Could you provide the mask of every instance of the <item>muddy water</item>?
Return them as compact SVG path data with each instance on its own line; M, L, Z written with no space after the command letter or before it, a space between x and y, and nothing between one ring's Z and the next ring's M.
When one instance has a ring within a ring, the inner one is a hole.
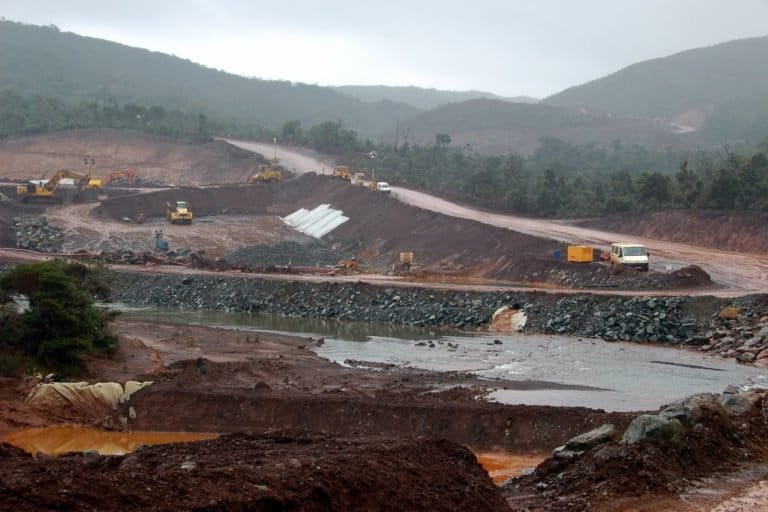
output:
M488 473L496 484L498 485L510 478L520 476L524 470L534 468L549 456L545 454L517 454L490 452L492 453L476 452L475 454L479 462Z
M432 370L469 372L492 380L498 378L526 381L538 381L601 388L596 390L574 389L549 389L545 386L535 390L496 390L489 397L503 403L586 407L617 411L653 410L661 405L697 392L721 392L728 384L768 386L768 372L697 352L673 348L631 343L611 343L593 339L545 335L492 335L485 333L459 333L380 324L332 320L298 319L236 313L166 310L126 310L125 316L130 319L168 321L226 327L252 331L267 331L309 336L325 336L325 344L314 349L321 357L343 364L350 359Z
M55 427L35 428L19 430L5 436L2 441L22 449L27 452L34 455L41 453L51 456L56 456L70 452L95 451L103 455L123 455L133 451L142 445L149 445L188 442L213 439L217 438L219 434L203 433L165 432L117 432L105 431L91 427L65 426L53 426Z

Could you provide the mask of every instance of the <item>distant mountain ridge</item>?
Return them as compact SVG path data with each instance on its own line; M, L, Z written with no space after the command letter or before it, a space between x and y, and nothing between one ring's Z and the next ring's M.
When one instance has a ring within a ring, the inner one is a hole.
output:
M59 98L68 102L115 100L122 104L134 103L197 111L223 119L230 118L258 122L269 128L280 128L286 120L297 119L307 126L329 120L341 120L365 136L372 136L386 130L398 120L415 115L420 110L408 105L390 102L366 103L334 91L330 88L284 81L252 79L209 68L174 56L71 33L61 32L53 27L43 27L0 20L0 90L11 89L26 95L38 95Z
M630 116L691 120L700 127L710 115L716 112L720 106L768 93L768 36L730 41L712 46L693 49L667 56L636 63L609 75L565 90L542 100L543 104L579 108Z
M484 98L520 103L538 103L538 99L526 96L504 97L488 92L472 90L466 91L458 91L440 90L432 88L424 88L413 86L370 86L347 85L343 86L336 86L332 88L341 93L365 102L376 102L386 100L406 104L424 110L430 110L445 104L463 102L469 100Z
M686 139L672 132L672 126L656 123L648 119L614 117L600 113L591 113L553 105L512 103L499 100L478 99L456 104L449 104L420 114L403 125L403 131L407 131L410 143L431 144L435 142L435 133L445 133L451 136L453 147L469 146L474 150L488 154L501 154L511 152L530 154L537 148L541 137L553 137L577 144L595 143L606 145L617 139L628 144L638 144L653 147L671 146L684 143Z

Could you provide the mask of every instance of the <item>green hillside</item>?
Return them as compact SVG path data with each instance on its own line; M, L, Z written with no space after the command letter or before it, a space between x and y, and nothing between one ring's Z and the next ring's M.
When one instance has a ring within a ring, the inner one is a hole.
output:
M449 134L455 147L464 147L467 143L475 150L486 154L514 152L530 154L538 147L540 138L551 137L576 144L608 144L617 139L627 144L639 144L651 147L672 147L685 141L663 126L645 119L615 118L601 113L586 113L575 109L539 104L525 104L486 99L478 99L455 104L449 104L421 114L405 124L404 130L408 130L409 141L413 143L433 143L437 133Z
M450 91L410 86L397 87L393 86L362 86L349 85L333 87L338 92L365 102L391 101L406 104L424 110L429 110L445 104L463 102L469 100L483 98L494 99L522 103L537 103L537 99L525 96L509 97L503 97L487 92L473 90L469 91Z
M673 118L692 111L702 111L701 118L706 117L706 113L728 103L748 100L768 91L768 36L733 41L708 47L689 50L666 57L637 63L605 77L569 89L544 99L543 103L550 105L588 108L586 109L632 116Z
M216 118L259 124L268 128L278 128L288 119L298 119L306 126L329 120L340 120L363 135L372 136L389 129L399 119L404 119L418 112L414 107L390 102L365 103L325 87L279 81L250 79L209 68L177 57L102 40L59 31L55 28L35 26L0 20L0 90L10 89L23 94L58 98L71 103L98 100L107 102L113 98L121 104L161 105L166 108L199 111Z

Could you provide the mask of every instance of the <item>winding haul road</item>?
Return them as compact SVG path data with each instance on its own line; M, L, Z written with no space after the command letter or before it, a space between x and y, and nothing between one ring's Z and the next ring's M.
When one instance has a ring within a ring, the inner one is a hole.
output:
M576 226L564 221L526 218L504 214L487 212L439 198L426 193L400 187L392 187L392 195L404 203L446 215L475 221L539 237L554 239L570 243L607 247L614 241L631 241L644 244L651 254L652 266L655 270L665 271L669 268L675 269L692 264L698 265L708 272L714 281L726 287L718 295L739 295L751 293L763 293L768 291L768 256L764 255L725 251L684 244L630 236ZM279 147L278 154L282 165L299 174L308 172L329 173L333 166L331 160L322 160L322 156L300 149ZM226 140L233 145L265 155L273 154L272 144Z

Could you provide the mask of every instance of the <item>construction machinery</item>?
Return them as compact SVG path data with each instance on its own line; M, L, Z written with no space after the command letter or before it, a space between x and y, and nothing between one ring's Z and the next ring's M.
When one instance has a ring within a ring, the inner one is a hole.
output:
M55 194L63 179L69 179L74 180L74 186L76 189L76 193L83 189L88 183L91 175L75 171L63 170L55 173L48 181L40 180L31 181L25 184L17 186L17 195L22 196L22 202L27 203L50 204L63 204L63 199Z
M282 181L282 171L270 164L266 165L260 165L258 172L249 178L248 183L257 183L278 182Z
M103 178L91 178L88 183L87 188L100 188L107 187L114 180L122 177L126 178L128 185L134 185L136 177L136 171L132 168L121 169L116 170L107 175Z
M355 185L364 185L365 183L365 174L362 172L353 173L355 174L350 177L351 184Z
M351 174L348 166L344 165L341 165L334 169L332 173L332 177L347 180L351 179Z
M176 201L175 205L169 202L167 203L167 219L170 224L191 224L193 218L193 214L190 205L185 201Z

